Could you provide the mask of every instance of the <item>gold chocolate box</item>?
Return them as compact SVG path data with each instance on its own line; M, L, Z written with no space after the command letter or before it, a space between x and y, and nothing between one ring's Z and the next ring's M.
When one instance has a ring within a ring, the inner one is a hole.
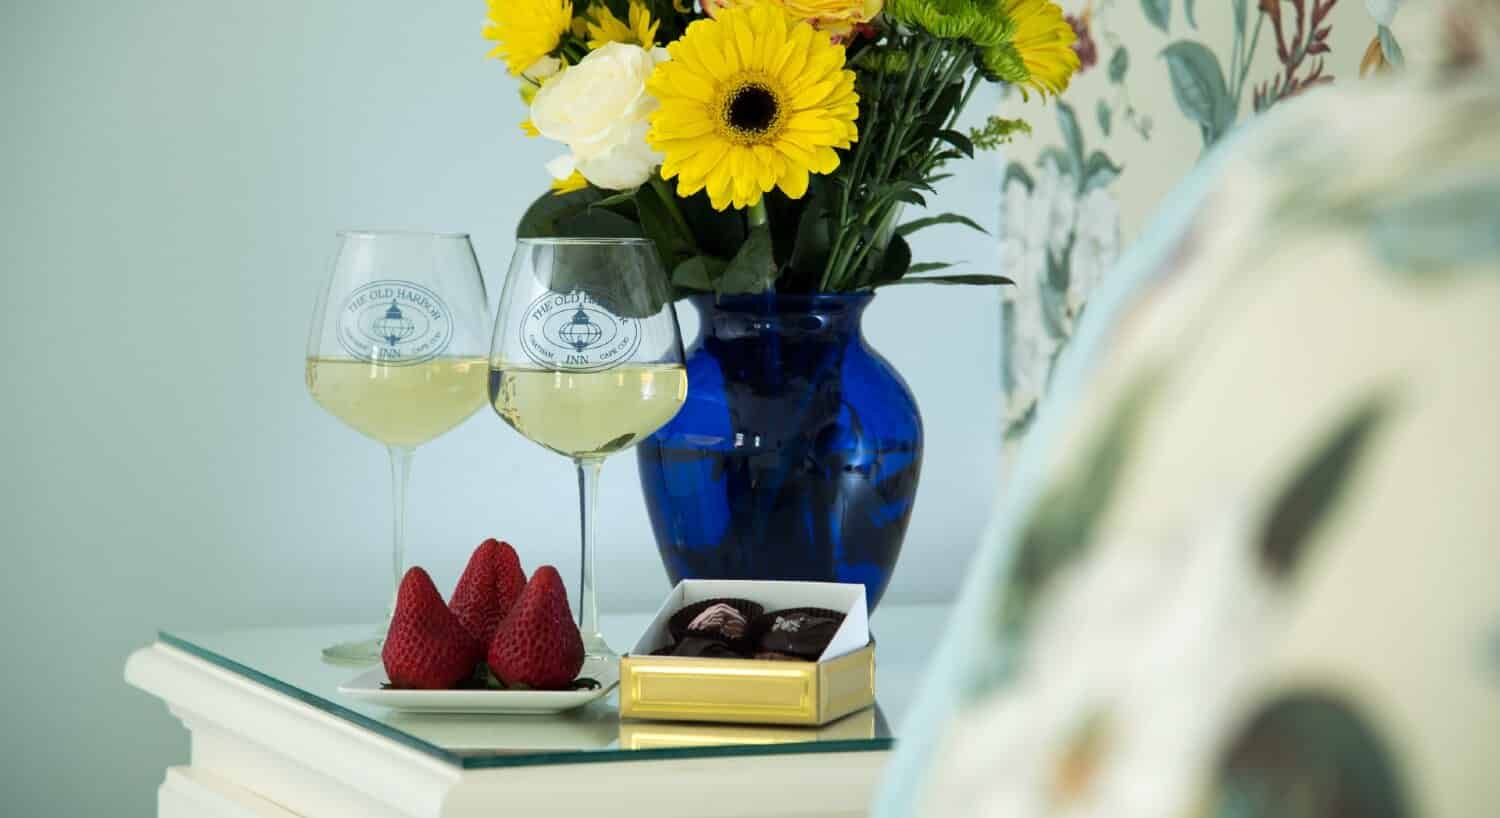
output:
M684 580L674 589L629 655L621 659L619 697L621 718L680 721L774 724L820 726L875 703L875 645L870 641L864 587L859 584L725 580ZM667 623L674 612L695 602L717 598L744 598L762 604L768 612L793 607L819 607L845 612L844 621L817 662L800 662L649 655L669 641Z
M877 731L877 709L872 706L822 726L748 725L629 720L619 721L619 747L631 750L654 749L677 747L700 747L855 741L866 741L874 738Z

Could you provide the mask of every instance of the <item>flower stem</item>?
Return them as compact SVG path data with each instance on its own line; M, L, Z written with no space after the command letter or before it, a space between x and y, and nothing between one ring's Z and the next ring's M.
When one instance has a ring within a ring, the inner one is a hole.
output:
M1257 17L1256 23L1248 43L1245 45L1246 55L1236 78L1232 99L1236 113L1238 114L1244 86L1248 73L1252 63L1265 17L1264 13L1259 13Z
M658 173L652 173L649 180L651 186L671 215L676 226L687 243L697 252L698 246L694 235L678 205L675 194L665 179Z

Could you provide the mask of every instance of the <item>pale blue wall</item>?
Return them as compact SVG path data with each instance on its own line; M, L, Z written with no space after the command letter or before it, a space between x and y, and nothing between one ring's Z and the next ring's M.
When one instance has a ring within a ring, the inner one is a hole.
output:
M186 760L184 734L159 704L121 683L123 658L162 625L216 626L369 620L383 602L388 490L384 453L317 409L302 388L303 335L336 229L349 225L471 230L493 290L508 260L510 228L539 186L551 147L516 130L521 109L499 64L483 60L483 2L180 2L6 3L0 11L0 251L4 389L0 395L5 561L0 577L0 704L6 741L0 783L9 816L147 816L164 766ZM995 295L985 290L906 288L881 296L870 312L868 334L914 386L927 420L928 458L909 541L889 599L943 599L952 593L986 514L995 478ZM418 453L411 499L413 554L447 587L473 544L493 533L520 545L527 564L555 561L572 577L574 488L566 463L530 445L487 413ZM600 534L603 607L648 608L665 589L629 457L604 472ZM970 166L943 204L991 219L994 160ZM918 243L919 256L983 262L993 256L982 238L935 230Z

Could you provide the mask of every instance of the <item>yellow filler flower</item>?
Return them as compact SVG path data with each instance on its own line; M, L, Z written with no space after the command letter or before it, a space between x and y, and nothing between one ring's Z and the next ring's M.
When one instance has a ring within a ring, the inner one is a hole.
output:
M808 189L809 173L830 174L840 162L836 149L848 148L857 138L858 99L853 72L845 69L845 49L776 6L767 4L723 10L715 19L694 21L682 37L667 47L672 60L658 66L646 85L661 105L652 115L648 142L665 156L661 171L663 178L676 178L678 194L684 198L706 188L714 209L743 208L758 205L765 193L777 187L790 198L800 198Z
M569 30L572 23L572 6L569 0L488 0L488 11L483 30L483 37L498 43L488 56L503 59L512 75L519 76L534 64L557 49L562 35Z

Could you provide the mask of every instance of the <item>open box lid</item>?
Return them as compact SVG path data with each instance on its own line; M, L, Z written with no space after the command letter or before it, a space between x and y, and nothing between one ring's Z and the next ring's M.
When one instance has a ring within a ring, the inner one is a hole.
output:
M870 640L864 585L859 583L833 583L786 581L728 580L682 580L670 593L631 651L635 655L648 654L666 644L670 638L668 624L672 615L681 608L699 601L718 598L742 598L761 604L767 613L790 608L816 607L839 611L845 614L844 620L818 661L828 661L863 648Z

